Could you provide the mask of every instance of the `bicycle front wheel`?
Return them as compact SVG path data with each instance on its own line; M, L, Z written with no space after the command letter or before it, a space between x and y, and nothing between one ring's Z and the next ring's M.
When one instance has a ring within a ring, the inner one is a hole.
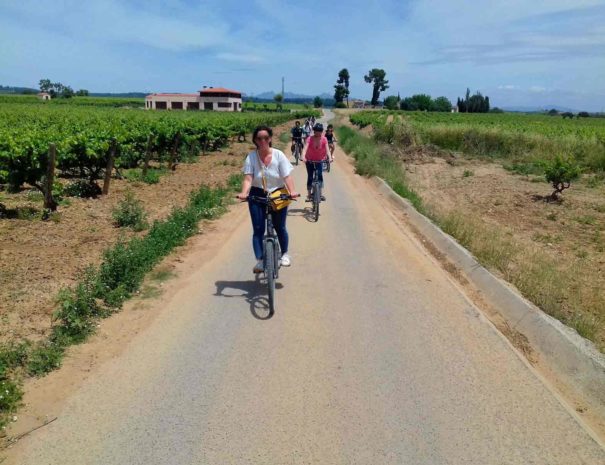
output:
M272 241L267 241L265 245L265 274L267 281L268 291L269 311L271 316L275 310L275 288L276 272L275 265L276 267L275 259L276 249L275 251L276 244Z

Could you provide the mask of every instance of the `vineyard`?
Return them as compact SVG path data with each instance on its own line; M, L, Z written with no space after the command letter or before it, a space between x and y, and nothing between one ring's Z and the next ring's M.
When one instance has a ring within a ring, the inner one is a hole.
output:
M25 183L44 191L42 180L48 173L50 152L56 152L56 167L62 175L86 179L92 183L107 172L107 167L112 164L118 169L147 165L151 161L167 161L170 167L174 167L180 157L189 153L197 153L215 150L226 144L230 137L238 135L242 138L260 124L275 125L296 117L304 117L307 113L202 113L178 112L162 113L139 110L61 105L45 105L25 103L3 103L0 107L0 184L7 184L10 191L18 191Z
M510 158L527 161L550 158L557 154L574 157L585 169L598 172L605 171L605 118L582 118L569 120L556 116L517 114L508 113L500 114L465 114L389 111L363 111L351 115L350 119L352 123L360 127L372 126L378 130L395 129L393 125L409 123L418 141L425 144L433 144L445 149L460 151L475 155Z

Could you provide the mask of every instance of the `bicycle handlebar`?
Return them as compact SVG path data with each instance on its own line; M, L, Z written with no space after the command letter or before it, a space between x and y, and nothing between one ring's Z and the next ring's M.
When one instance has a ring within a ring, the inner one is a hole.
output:
M267 203L271 200L276 200L274 199L269 199L268 197L264 197L254 196L248 195L244 200L240 199L242 203L243 202L255 201L261 203ZM293 197L291 195L281 194L279 197L280 200L289 200L296 201L296 200L300 195ZM236 198L238 198L239 199L240 198L236 196Z

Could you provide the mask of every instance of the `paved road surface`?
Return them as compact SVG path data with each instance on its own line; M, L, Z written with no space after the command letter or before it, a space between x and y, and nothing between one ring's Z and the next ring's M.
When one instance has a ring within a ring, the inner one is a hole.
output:
M340 152L334 171L327 175L326 197L318 224L306 220L305 202L294 203L289 220L293 266L281 273L277 313L267 321L263 289L253 279L249 221L245 214L231 239L218 250L214 259L200 267L153 325L133 342L121 357L108 363L71 398L57 421L24 440L20 464L121 464L438 464L542 464L546 465L605 464L605 453L415 242L399 229L367 184L358 179ZM302 166L296 173L297 188L304 192Z

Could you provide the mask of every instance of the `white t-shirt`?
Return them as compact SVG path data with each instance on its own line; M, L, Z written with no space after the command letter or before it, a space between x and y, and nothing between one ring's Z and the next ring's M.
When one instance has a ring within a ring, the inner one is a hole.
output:
M290 175L293 170L293 166L283 152L274 148L272 150L272 159L270 165L264 167L265 176L267 184L267 191L271 192L285 185L284 178ZM252 174L252 186L263 189L262 172L262 164L256 150L248 154L245 160L243 171L244 175Z

